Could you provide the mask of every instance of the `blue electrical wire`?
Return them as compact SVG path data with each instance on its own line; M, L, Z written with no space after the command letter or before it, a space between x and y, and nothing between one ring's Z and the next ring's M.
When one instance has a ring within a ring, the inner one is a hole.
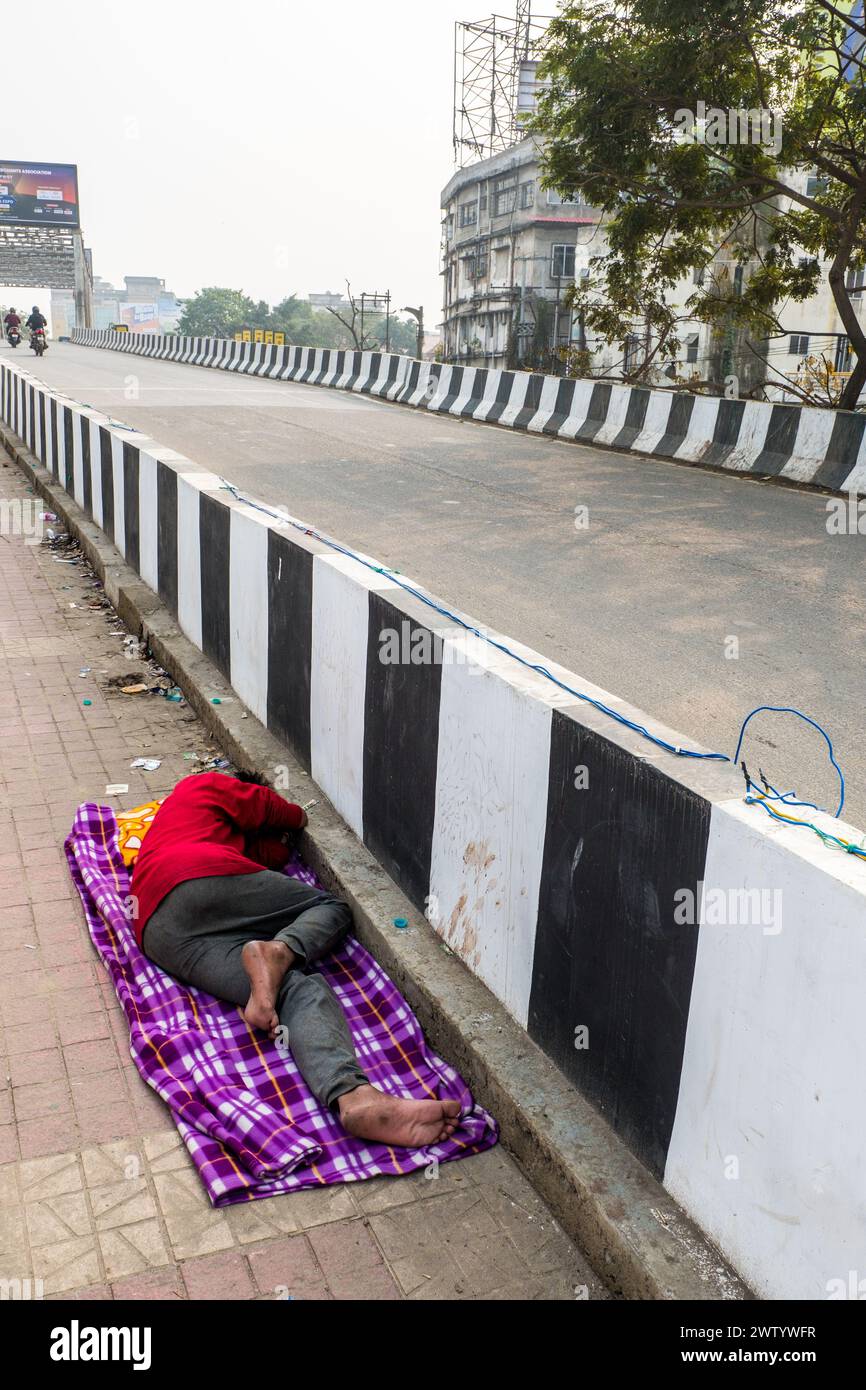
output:
M835 817L840 815L845 800L845 780L841 769L836 761L831 740L824 729L815 721L793 707L756 706L743 721L733 759L724 753L699 751L674 745L652 733L644 727L586 694L562 682L541 664L530 662L463 619L402 579L397 571L376 564L330 538L282 513L247 498L233 485L221 477L221 484L238 501L317 540L374 572L386 576L410 595L517 662L525 668L543 676L560 689L642 736L656 746L679 757L728 762L737 765L747 724L755 715L762 712L783 712L796 715L821 733L828 747L830 760L840 779L840 797ZM770 787L773 797L790 806L806 806L819 810L813 803L786 800L795 793L780 794ZM748 804L761 804L771 815L775 814L765 801L746 796ZM838 841L841 847L846 848L844 842Z
M840 798L835 815L837 819L840 815L845 801L845 781L843 773L836 760L831 740L824 729L815 721L795 708L787 707L761 706L751 711L746 717L742 725L735 753L732 762L738 762L746 727L755 714L763 712L781 712L795 715L814 728L823 736L828 748L829 759L839 778L840 786Z
M763 794L767 800L779 800L783 805L791 807L803 807L814 810L821 813L828 814L825 809L813 803L796 799L796 795L793 791L788 793L780 794L773 788L771 784L767 783L766 784L770 791Z

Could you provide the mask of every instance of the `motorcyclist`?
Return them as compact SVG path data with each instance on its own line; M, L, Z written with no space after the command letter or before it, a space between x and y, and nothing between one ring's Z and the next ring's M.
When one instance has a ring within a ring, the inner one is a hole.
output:
M16 328L20 330L21 320L13 305L4 317L3 322L4 322L7 338L11 329Z
M33 332L47 328L47 320L41 313L38 306L33 306L32 311L26 322L25 326Z

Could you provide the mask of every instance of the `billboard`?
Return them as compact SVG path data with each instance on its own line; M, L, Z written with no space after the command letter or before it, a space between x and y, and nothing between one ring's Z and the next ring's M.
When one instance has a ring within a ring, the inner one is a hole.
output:
M132 332L145 333L160 333L160 325L158 305L154 303L119 303L120 321L127 325Z
M62 226L76 228L80 226L78 198L77 166L66 164L0 162L0 223L35 226Z

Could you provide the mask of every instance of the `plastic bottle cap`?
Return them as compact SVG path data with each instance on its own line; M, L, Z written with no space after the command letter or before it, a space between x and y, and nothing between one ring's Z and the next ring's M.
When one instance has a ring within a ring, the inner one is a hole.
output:
M398 917L393 919L394 926L399 929L404 929L409 926L408 919L402 917Z
M93 702L89 699L84 699L83 701L83 705L86 706L91 706Z

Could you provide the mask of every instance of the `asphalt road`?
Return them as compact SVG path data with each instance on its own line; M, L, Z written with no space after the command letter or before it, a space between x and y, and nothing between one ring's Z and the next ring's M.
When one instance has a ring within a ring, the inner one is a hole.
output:
M757 704L795 705L827 727L847 778L846 819L866 829L866 753L861 730L866 642L866 536L828 534L827 498L799 490L448 419L330 390L274 382L55 343L39 365L21 348L15 356L49 384L120 419L424 584L441 598L637 705L703 745L732 754L742 719ZM837 784L821 736L788 715L763 715L752 722L744 751L750 765L829 809L836 809ZM575 507L588 507L588 527L575 528Z

